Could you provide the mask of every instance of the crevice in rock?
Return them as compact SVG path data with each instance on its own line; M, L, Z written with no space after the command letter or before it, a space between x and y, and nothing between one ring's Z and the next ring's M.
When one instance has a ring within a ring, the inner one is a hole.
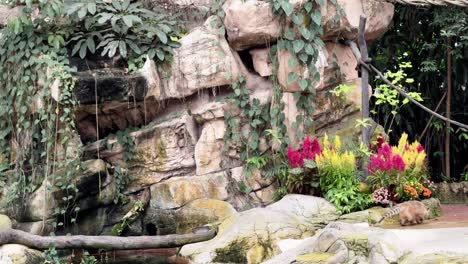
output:
M147 234L148 235L153 236L157 235L157 230L156 225L152 223L149 223L145 225L145 230Z
M240 58L244 66L252 73L257 74L254 68L253 60L251 55L249 51L250 51L250 49L246 49L248 50L238 51L238 53Z

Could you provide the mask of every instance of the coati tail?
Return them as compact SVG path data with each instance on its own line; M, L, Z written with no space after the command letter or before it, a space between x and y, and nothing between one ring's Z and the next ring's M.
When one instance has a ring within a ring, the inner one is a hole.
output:
M379 224L386 219L393 216L398 214L400 213L402 208L400 206L396 206L398 207L395 207L383 215L383 217L378 221L378 225Z

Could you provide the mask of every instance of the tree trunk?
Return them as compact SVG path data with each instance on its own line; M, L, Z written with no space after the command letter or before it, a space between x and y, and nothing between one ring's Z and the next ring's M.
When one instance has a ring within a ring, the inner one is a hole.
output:
M163 248L179 247L187 244L205 241L211 239L216 235L216 231L212 229L201 232L179 235L153 236L139 236L129 237L107 236L85 236L81 235L71 236L43 236L33 235L23 231L12 229L8 229L0 232L0 245L7 244L20 244L31 248L40 249L46 249L53 247L60 249L80 249L84 248L89 249L102 249L106 250L121 249L140 249Z

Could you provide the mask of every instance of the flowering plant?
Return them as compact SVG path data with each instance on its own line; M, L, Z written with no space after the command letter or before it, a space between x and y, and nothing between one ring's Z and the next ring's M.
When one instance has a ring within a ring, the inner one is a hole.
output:
M382 187L378 189L373 192L372 199L374 203L379 204L388 205L390 202L389 198L389 194L388 190Z
M321 154L316 156L316 162L320 179L320 187L324 194L325 198L335 205L339 212L346 213L367 208L372 202L370 194L359 193L359 181L357 177L356 162L355 156L352 152L343 150L340 138L339 136L335 136L332 144L329 140L326 134L323 141L323 149Z
M316 177L316 167L315 160L317 156L321 154L322 150L317 139L310 139L309 137L305 137L299 150L295 150L290 147L288 147L286 155L289 166L289 175L286 181L286 185L289 192L298 193L310 193L314 187L318 187L318 180Z
M388 191L389 199L393 201L404 200L411 200L421 198L429 198L432 194L433 183L427 179L426 152L420 143L416 141L410 144L408 142L408 135L404 132L399 141L397 146L391 146L381 140L377 142L377 149L375 154L370 157L370 161L367 168L369 174L368 181L374 191L374 195L381 193L383 188Z

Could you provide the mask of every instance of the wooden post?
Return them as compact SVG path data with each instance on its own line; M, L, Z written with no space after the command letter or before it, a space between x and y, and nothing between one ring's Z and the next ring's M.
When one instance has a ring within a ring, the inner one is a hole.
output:
M451 114L451 37L448 37L447 56L447 87L446 110L446 117L449 121ZM449 180L451 176L450 169L451 171L450 164L450 122L446 120L445 142L445 168L446 176Z
M358 43L360 51L361 57L360 71L361 73L361 81L362 103L362 121L369 119L369 72L368 68L361 63L366 63L370 62L368 55L367 44L364 36L366 23L367 18L361 14L358 34ZM370 139L369 130L367 126L362 126L362 141L366 148L369 149L370 143ZM367 157L364 157L362 167L363 176L367 178L367 173L366 169L368 161Z

